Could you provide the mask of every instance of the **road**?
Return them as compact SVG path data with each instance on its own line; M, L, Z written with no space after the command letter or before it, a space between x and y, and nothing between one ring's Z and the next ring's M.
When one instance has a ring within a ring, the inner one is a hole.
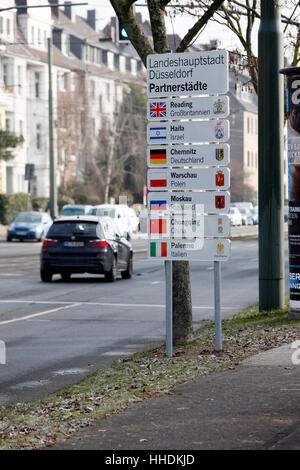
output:
M165 337L164 284L163 262L147 260L143 240L136 240L135 245L134 277L130 280L118 280L114 283L106 283L101 276L75 275L68 283L55 276L52 283L41 283L39 277L39 259L40 243L0 243L0 339L6 343L6 365L0 365L0 404L19 401L43 396L76 381L86 373L110 362L116 358L164 341ZM257 240L233 240L231 260L222 264L222 316L227 316L256 301L258 297L258 257ZM191 277L194 323L196 328L204 320L213 318L213 263L191 262Z

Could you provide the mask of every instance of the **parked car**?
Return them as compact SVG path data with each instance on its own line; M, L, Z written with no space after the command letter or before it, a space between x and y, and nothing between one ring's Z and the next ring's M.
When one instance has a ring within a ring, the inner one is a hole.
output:
M92 207L94 206L90 205L84 205L76 204L78 205L66 204L68 205L64 205L60 213L60 216L70 216L83 215L87 215Z
M231 224L231 225L235 226L239 226L242 225L242 217L240 212L237 207L230 207L229 214L228 213Z
M52 219L48 213L35 211L31 211L29 212L20 212L10 223L8 227L7 234L7 241L10 242L14 239L21 240L19 241L28 240L35 240L40 241L46 236L49 229L52 224Z
M113 219L120 235L127 237L128 239L132 236L133 230L131 220L129 215L128 206L124 204L103 204L92 207L89 212L89 215L95 215L101 217L105 216Z
M251 212L250 209L249 209L245 207L238 207L239 212L241 213L242 219L242 225L253 225L253 217Z
M54 274L60 274L63 280L69 280L72 273L81 273L104 274L106 280L112 282L116 280L117 272L121 272L122 279L131 279L133 266L132 247L129 241L119 235L113 221L108 217L86 216L76 216L74 217L63 217L55 219L47 235L43 242L40 259L40 277L43 282L50 282Z
M255 206L252 211L253 224L256 225L259 223L258 207L259 206Z

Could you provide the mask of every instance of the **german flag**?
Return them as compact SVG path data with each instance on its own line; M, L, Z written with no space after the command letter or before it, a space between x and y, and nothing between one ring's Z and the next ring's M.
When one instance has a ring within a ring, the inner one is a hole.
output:
M167 160L166 149L150 149L150 164L166 164L167 162Z

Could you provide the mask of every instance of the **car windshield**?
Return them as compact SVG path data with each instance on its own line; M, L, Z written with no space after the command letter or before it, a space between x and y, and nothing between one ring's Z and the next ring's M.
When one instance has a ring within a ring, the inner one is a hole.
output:
M67 216L80 215L84 215L85 213L84 208L76 207L70 207L66 208L63 208L60 214L60 215Z
M77 221L69 222L57 222L52 225L49 231L47 237L67 236L78 235L97 237L97 222L87 222L85 221L81 222Z
M22 222L22 223L26 222L27 223L40 223L42 219L42 215L28 212L29 213L21 213L17 215L14 221L14 222L18 223Z

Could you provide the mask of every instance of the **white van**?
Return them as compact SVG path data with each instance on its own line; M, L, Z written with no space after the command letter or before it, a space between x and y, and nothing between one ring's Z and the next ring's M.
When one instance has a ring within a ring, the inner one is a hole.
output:
M95 215L100 217L107 216L113 219L118 230L120 235L127 236L127 238L131 236L134 230L132 225L131 218L129 215L129 207L125 205L121 204L119 205L115 204L102 204L92 207L89 212L89 215Z

